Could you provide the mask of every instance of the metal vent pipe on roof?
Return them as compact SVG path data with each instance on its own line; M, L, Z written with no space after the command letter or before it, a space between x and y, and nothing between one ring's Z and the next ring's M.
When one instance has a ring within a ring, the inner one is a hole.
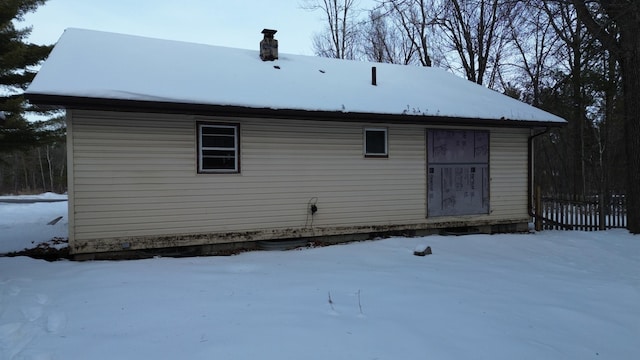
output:
M377 70L375 66L371 67L372 85L377 86Z

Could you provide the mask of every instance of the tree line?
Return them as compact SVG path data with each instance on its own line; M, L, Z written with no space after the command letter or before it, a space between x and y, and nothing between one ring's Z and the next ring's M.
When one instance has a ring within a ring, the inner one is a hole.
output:
M34 126L36 132L48 133L48 139L35 143L24 142L22 147L4 151L0 151L0 194L29 194L46 192L65 193L67 189L66 146L64 116L59 116L51 119L37 122Z
M535 180L545 194L559 194L585 198L597 196L602 199L623 195L627 202L629 230L640 234L640 76L638 72L640 61L640 2L627 0L380 0L363 9L356 0L307 0L301 4L304 9L322 12L326 27L313 37L313 51L320 56L421 66L435 66L444 68L469 80L563 117L569 122L566 127L545 132L535 139Z
M2 90L0 98L0 194L11 194L32 193L49 191L56 192L66 192L66 172L65 126L63 117L54 109L45 109L37 108L24 101L22 93L31 82L37 71L37 66L47 57L53 46L34 45L25 41L32 28L19 26L25 14L36 10L46 0L3 0L0 6L0 86Z

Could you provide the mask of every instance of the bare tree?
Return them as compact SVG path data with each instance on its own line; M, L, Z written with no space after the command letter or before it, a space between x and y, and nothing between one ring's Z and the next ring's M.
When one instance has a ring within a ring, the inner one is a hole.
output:
M305 0L301 6L305 9L311 11L321 10L326 21L326 29L322 32L315 35L313 41L313 48L317 56L345 59L354 59L358 56L357 49L359 41L358 20L359 11L357 8L356 0Z
M0 153L0 194L7 193L27 193L47 191L65 192L67 188L66 177L66 145L64 117L58 117L53 119L37 123L41 127L46 127L49 132L57 134L55 138L50 138L43 144L26 149L16 150Z
M551 74L560 61L556 55L559 41L559 37L552 27L552 22L546 11L532 3L520 9L521 15L510 19L508 26L511 41L514 51L513 60L508 64L516 69L516 73L520 75L520 85L530 90L524 100L539 108L540 104L541 88L551 86L553 81Z
M564 64L569 74L570 92L566 95L571 97L573 110L568 118L569 122L568 128L571 135L567 140L571 151L571 156L574 160L570 167L573 171L572 177L574 194L584 196L586 188L585 143L586 130L589 125L586 116L583 89L584 44L586 43L586 36L583 24L577 17L575 10L568 2L542 1L541 6L546 13L550 24L563 44L559 49L564 53L560 56L565 59Z
M41 179L42 183L42 189L45 191L47 191L47 184L45 178L45 173L42 159L41 148L37 148L37 156L39 164Z
M364 49L366 58L372 61L393 63L394 61L390 55L392 52L391 47L395 45L389 38L389 27L386 19L379 10L373 10L369 12L369 22L366 29Z
M389 14L395 21L398 27L402 32L404 61L405 64L412 62L412 58L416 56L420 65L428 67L432 65L432 60L430 54L431 50L428 42L429 26L433 23L435 14L434 1L416 0L384 0L380 2L381 9L384 9L384 13Z
M364 54L367 60L380 62L400 64L408 65L413 63L417 57L417 49L411 40L404 36L402 31L393 20L395 19L390 16L388 12L384 12L380 7L369 11L369 19L367 23L363 28L363 34L364 42L363 46Z
M458 65L468 80L481 84L488 80L489 87L493 87L498 77L500 65L503 59L505 49L510 38L508 28L517 7L521 6L519 2L508 0L451 0L442 2L436 22L436 33L442 36L441 46L447 51L456 55L456 61L451 61Z

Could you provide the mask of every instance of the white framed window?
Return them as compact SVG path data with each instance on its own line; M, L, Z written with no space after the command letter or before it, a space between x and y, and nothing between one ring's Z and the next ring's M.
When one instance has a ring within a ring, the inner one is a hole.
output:
M364 128L364 153L365 157L380 157L384 158L388 157L388 132L387 128Z
M198 173L236 173L240 172L239 147L239 125L235 124L224 124L197 122L198 154Z

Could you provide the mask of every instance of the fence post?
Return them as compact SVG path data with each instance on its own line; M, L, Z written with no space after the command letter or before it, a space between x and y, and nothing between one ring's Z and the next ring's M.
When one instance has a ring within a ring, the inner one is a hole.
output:
M605 214L609 207L608 204L608 198L605 198L604 194L602 192L598 197L598 210L599 230L605 230L607 229L606 218Z

